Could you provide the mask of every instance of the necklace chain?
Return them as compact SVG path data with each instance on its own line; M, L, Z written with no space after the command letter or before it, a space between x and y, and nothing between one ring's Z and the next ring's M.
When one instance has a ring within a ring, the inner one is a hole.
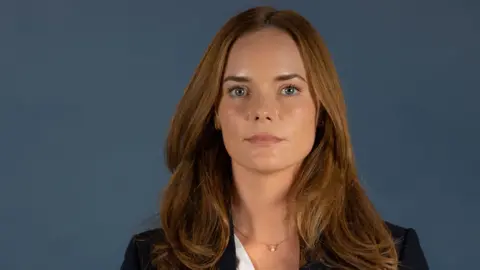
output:
M278 247L288 239L288 236L282 240L274 244L269 244L257 241L255 241L265 246L270 252L274 252L277 251ZM246 238L249 239L249 238L246 234L241 231L234 225L234 229L241 235Z

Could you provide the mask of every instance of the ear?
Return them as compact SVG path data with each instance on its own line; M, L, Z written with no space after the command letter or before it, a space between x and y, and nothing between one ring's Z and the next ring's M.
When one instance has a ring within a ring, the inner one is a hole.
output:
M221 130L221 128L219 118L217 113L215 113L214 120L214 126L216 130Z

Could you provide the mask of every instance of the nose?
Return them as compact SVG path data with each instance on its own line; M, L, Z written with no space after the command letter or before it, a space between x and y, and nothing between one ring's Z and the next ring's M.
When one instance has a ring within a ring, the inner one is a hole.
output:
M250 99L250 108L247 116L248 120L258 122L272 122L278 118L278 111L275 98L261 96L257 96L257 97Z
M254 120L257 121L271 121L273 120L269 113L266 111L257 111L254 116Z

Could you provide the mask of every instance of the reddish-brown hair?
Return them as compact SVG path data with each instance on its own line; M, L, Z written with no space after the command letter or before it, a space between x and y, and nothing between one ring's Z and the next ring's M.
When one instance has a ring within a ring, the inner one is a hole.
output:
M220 30L210 44L185 91L174 114L166 145L166 163L172 175L164 193L161 205L162 228L166 239L155 247L157 269L175 269L185 267L192 269L212 269L227 246L230 234L229 209L234 190L232 179L230 159L225 149L220 132L214 128L214 113L221 94L221 82L229 51L236 40L247 33L267 27L275 27L289 34L297 44L307 71L307 79L313 96L317 102L319 121L314 148L306 158L297 174L290 192L294 202L294 214L301 243L301 262L305 261L306 256L335 268L348 269L397 269L398 260L393 240L386 226L358 182L346 118L346 108L337 73L322 38L307 20L293 11L278 11L269 7L256 7L234 16Z

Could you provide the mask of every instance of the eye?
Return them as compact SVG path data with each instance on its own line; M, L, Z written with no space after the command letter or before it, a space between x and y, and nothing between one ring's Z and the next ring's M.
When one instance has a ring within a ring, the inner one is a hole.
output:
M229 89L229 95L233 97L242 97L247 95L248 93L246 89L242 87L233 87Z
M290 85L286 87L281 90L281 93L284 95L291 96L295 95L299 92L298 88L293 85Z

